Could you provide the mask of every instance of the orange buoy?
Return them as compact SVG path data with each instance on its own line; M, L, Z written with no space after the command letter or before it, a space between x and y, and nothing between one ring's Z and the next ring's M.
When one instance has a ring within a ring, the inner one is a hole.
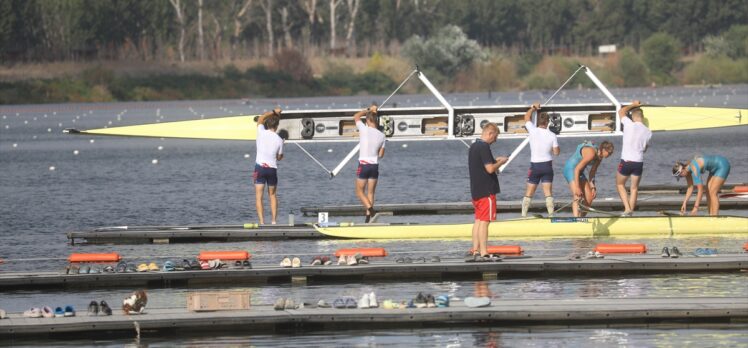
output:
M348 248L344 249L339 249L335 252L335 256L338 257L342 255L351 255L360 254L365 257L383 257L388 255L384 248Z
M71 253L68 259L69 263L86 262L118 262L122 259L118 253Z
M748 242L746 242L743 247L745 251L748 251Z
M510 255L522 255L523 251L522 247L517 245L495 245L493 246L487 246L487 250L489 254ZM470 249L470 253L474 253L474 249Z
M246 251L201 251L198 257L199 260L204 261L219 259L222 260L247 260L252 256Z
M647 249L645 244L636 243L638 244L597 244L594 250L603 254L608 254L623 253L625 254L646 253Z
M748 186L736 186L733 188L733 192L738 193L748 193Z

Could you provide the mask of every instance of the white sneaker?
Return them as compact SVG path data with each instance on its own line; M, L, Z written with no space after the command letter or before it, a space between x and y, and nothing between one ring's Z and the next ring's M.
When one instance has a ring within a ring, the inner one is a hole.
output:
M371 308L375 308L379 307L375 293L372 291L369 295L369 307Z
M358 263L354 255L349 255L347 258L347 265L350 266L357 265Z
M365 309L371 308L370 307L370 301L369 294L364 294L361 298L358 303L358 308Z
M345 255L340 255L340 256L338 260L338 265L346 265L347 260L347 256Z

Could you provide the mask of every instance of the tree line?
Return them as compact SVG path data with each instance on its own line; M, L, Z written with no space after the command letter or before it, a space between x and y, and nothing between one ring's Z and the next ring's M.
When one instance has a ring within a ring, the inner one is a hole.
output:
M473 0L469 1L447 0L80 0L0 0L0 58L4 63L26 62L109 60L176 61L223 60L272 57L284 49L293 48L308 56L344 55L349 56L369 56L376 52L398 55L402 44L414 36L428 38L447 25L457 26L470 38L484 47L493 47L517 53L532 52L543 55L590 55L596 53L598 45L613 44L637 48L654 33L665 33L679 40L683 53L705 51L705 38L718 36L734 25L748 23L748 8L744 0Z

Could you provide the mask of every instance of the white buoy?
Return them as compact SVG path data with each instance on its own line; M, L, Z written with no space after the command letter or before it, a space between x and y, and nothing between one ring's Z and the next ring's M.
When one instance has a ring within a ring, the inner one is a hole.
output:
M151 163L154 164L158 164L158 159L152 159Z
M37 137L35 134L33 137L32 135L32 139L37 139Z
M89 142L93 144L95 141L94 139L90 139Z
M163 150L163 146L158 146L157 149L160 150L158 151Z
M246 159L250 158L250 154L244 154L244 158Z
M13 143L12 146L13 148L17 148L18 144L17 143Z
M408 144L402 144L402 148L407 148L408 146Z
M56 169L56 167L54 166L50 166L49 169L51 171L55 171Z
M79 154L79 150L74 150L73 153L74 155L78 155Z
M328 153L332 153L333 151L333 149L328 149L327 151Z
M9 129L9 125L5 125L5 129Z

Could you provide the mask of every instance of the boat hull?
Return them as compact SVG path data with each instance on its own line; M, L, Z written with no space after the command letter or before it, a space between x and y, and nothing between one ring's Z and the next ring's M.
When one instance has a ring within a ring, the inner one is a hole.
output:
M256 127L255 116L234 116L228 117L83 130L71 129L66 131L75 134L144 137L232 140L256 140ZM351 116L357 110L289 110L284 112L278 130L283 130L291 141L352 141L357 139L357 132ZM701 129L744 125L748 124L748 109L646 106L644 110L645 122L652 131L667 131ZM558 116L559 136L595 136L620 135L615 126L616 115L614 106L603 104L572 104L547 107L548 112ZM399 108L395 109L383 109L380 115L389 118L390 125L391 132L386 135L392 140L441 139L447 138L447 114L444 108ZM487 106L483 107L455 107L456 118L463 120L460 124L458 137L475 137L479 135L479 125L485 122L494 122L502 127L500 138L523 138L527 136L524 126L523 116L527 106Z
M489 226L489 238L495 239L597 238L668 238L724 235L738 237L748 236L748 217L726 216L667 216L665 217L624 217L554 218L536 218L494 221ZM472 234L472 224L375 224L363 225L328 227L315 225L317 231L331 237L355 239L470 239Z

